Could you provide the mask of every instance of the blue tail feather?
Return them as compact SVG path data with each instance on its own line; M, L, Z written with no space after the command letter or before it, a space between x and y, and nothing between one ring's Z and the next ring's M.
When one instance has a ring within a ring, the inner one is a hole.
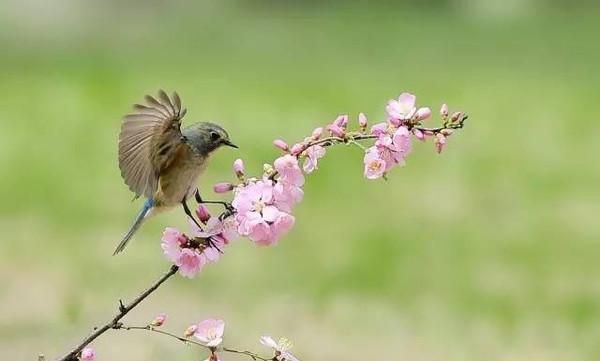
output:
M148 213L154 205L154 201L151 199L147 199L143 207L137 216L134 222L127 233L114 251L113 256L123 251L126 246L138 229L139 229Z

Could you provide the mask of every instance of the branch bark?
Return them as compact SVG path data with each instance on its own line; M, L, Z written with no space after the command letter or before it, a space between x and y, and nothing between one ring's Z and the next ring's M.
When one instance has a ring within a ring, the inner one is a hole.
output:
M178 271L179 267L173 266L148 288L138 296L130 303L125 305L119 300L119 312L109 321L103 326L99 328L95 328L96 331L86 338L71 351L63 357L57 360L62 361L77 361L80 353L83 349L97 338L109 330L118 326L120 320L149 296Z

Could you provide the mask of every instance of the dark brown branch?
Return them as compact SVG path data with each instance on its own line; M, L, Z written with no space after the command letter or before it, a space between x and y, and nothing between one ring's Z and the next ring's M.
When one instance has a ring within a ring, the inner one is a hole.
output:
M119 313L111 320L103 326L99 328L66 355L58 360L62 361L76 361L81 351L88 345L105 332L117 326L122 318L151 294L167 280L177 272L179 268L177 266L173 266L151 286L142 293L130 303L125 305L119 300Z

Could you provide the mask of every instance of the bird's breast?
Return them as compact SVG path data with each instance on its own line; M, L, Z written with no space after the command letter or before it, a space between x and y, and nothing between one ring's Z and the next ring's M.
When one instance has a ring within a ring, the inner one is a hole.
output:
M183 147L174 158L172 163L162 171L159 177L159 186L155 198L160 206L174 206L180 204L182 200L190 197L196 189L199 176L203 173L207 166L208 162L208 157L200 156L196 154L188 147Z

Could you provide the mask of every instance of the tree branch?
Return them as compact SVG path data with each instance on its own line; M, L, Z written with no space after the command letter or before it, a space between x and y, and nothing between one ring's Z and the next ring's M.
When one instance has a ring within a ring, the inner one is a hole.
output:
M119 301L119 313L115 315L113 319L100 328L95 328L96 331L89 336L65 356L59 359L59 361L74 361L78 360L80 352L88 345L101 335L107 331L118 326L121 319L134 308L155 291L166 281L178 271L179 267L173 265L170 269L148 288L130 303L128 305L124 305L122 301Z
M128 326L118 323L113 329L128 330L135 330L146 331L163 335L173 338L186 344L194 345L205 349L213 353L220 350L215 347L210 347L203 344L195 341L191 339L179 336L166 331L160 330L150 326ZM272 361L274 358L267 358L259 355L259 354L249 351L243 351L230 348L226 347L222 347L220 351L242 355L248 356L254 360L267 361Z

